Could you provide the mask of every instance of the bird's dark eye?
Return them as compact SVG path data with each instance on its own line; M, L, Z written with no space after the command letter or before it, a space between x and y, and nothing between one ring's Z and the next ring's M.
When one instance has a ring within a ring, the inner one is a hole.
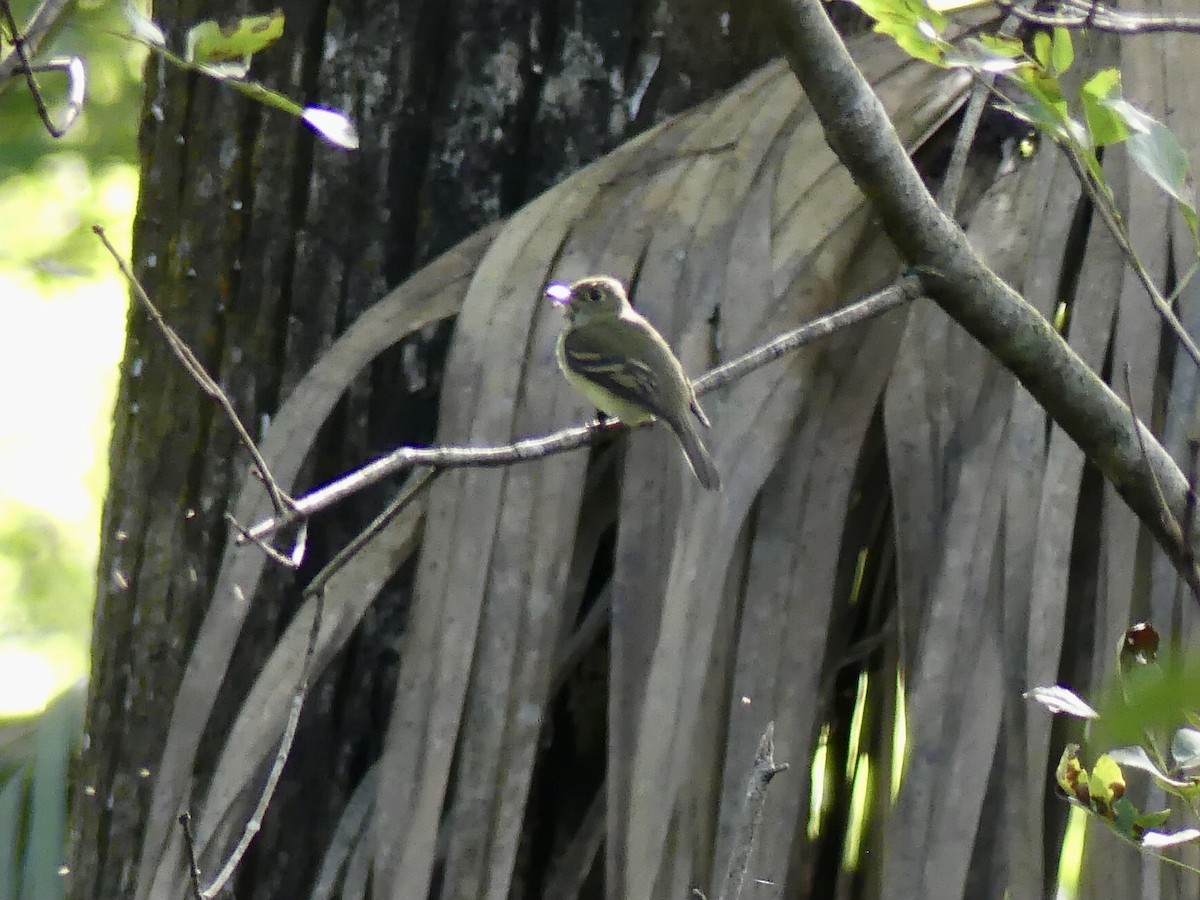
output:
M587 299L592 302L599 302L602 297L602 293L599 287L594 286L587 289L586 294Z

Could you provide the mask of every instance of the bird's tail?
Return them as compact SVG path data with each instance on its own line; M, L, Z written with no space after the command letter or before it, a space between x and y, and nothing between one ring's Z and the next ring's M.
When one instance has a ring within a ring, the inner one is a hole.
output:
M715 463L693 423L689 419L678 423L671 424L692 470L703 487L709 490L719 490L721 486L721 479Z

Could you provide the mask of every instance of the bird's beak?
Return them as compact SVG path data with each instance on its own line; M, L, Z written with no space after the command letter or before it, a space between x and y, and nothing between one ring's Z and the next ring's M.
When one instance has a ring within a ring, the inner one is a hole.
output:
M571 291L569 286L563 283L551 283L545 290L545 296L560 307L565 307L569 301L571 296Z

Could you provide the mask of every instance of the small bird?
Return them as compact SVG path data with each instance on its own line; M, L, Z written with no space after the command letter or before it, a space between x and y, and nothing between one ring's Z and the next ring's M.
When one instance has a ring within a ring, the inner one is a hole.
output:
M555 283L548 285L545 294L565 312L565 325L556 345L557 360L566 378L601 411L633 426L657 417L673 430L697 479L707 490L720 490L719 472L699 433L692 416L707 428L710 424L679 361L658 331L631 307L624 285L609 276L588 276L571 284Z

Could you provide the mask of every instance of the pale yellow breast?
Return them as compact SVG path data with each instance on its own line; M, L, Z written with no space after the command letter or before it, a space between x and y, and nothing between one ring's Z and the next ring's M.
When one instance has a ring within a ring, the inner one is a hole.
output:
M653 418L653 414L620 398L586 378L575 373L566 366L561 334L556 344L556 354L560 368L569 383L580 392L597 408L608 416L615 417L628 424L638 424Z

